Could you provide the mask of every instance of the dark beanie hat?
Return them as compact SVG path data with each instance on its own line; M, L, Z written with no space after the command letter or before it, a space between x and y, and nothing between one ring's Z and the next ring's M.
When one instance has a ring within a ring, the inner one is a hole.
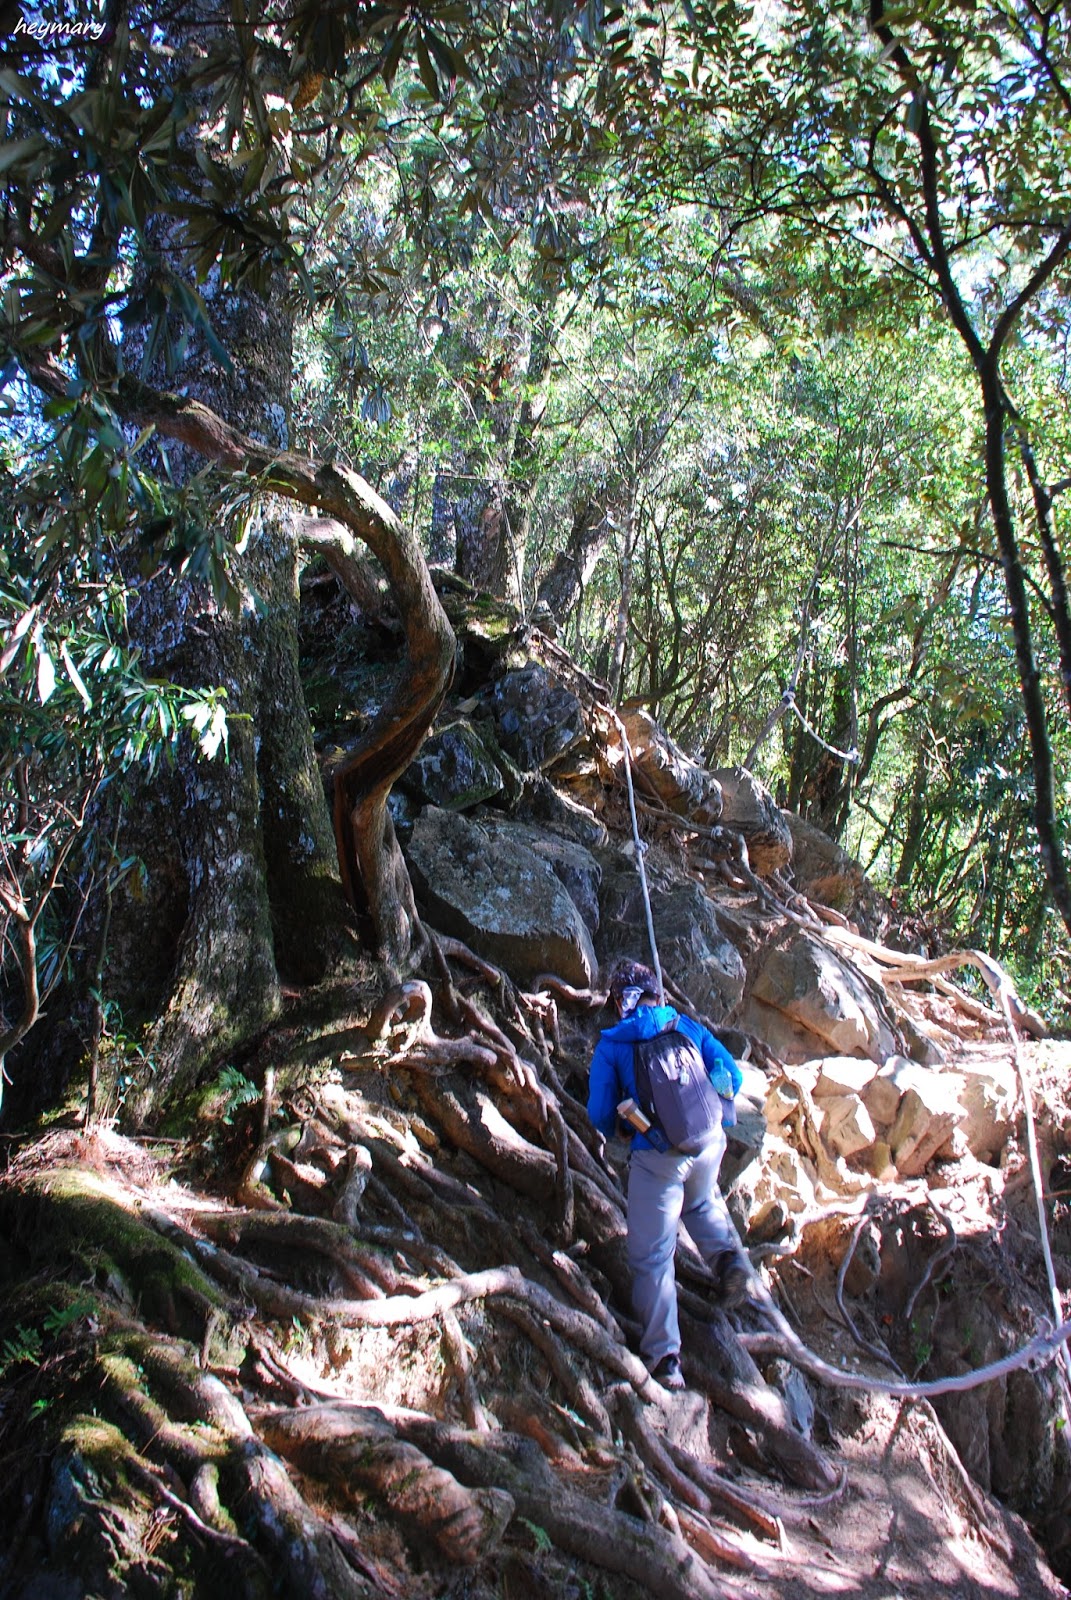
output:
M637 989L657 999L659 986L656 974L651 968L642 963L628 959L624 959L617 962L610 975L609 986L609 995L612 1001L620 1007L622 997L627 989Z

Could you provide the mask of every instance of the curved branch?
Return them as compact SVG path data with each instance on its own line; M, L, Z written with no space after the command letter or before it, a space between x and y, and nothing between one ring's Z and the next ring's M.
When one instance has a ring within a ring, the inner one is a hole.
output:
M246 472L259 478L263 489L323 513L307 534L339 567L356 561L358 540L378 558L404 627L408 654L406 668L358 746L335 770L335 828L343 885L355 905L364 899L381 949L392 960L406 956L416 920L408 880L386 808L390 787L412 758L430 726L452 679L455 654L454 633L435 592L418 540L363 478L345 467L273 449L234 428L209 407L190 397L161 392L128 375L120 377L108 395L118 415L179 442L231 473ZM25 360L26 373L39 389L54 397L66 396L69 376L48 356Z

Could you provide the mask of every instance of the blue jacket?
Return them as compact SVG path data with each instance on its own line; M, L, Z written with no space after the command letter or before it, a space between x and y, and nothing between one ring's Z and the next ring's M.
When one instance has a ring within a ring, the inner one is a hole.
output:
M699 1047L713 1087L720 1094L732 1097L741 1087L742 1073L729 1051L698 1022L668 1006L640 1006L616 1025L603 1031L593 1054L589 1076L588 1113L593 1125L609 1138L614 1135L617 1121L616 1106L624 1099L637 1097L635 1080L633 1042L649 1038L673 1027L685 1034ZM637 1132L632 1137L632 1148L666 1149L664 1137L658 1141Z

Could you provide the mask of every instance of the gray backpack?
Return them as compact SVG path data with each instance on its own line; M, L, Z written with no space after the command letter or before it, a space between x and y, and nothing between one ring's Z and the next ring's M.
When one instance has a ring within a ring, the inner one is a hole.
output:
M699 1047L681 1031L671 1028L649 1039L634 1042L634 1071L638 1104L673 1150L686 1154L697 1154L711 1142L723 1120L723 1101L711 1083Z

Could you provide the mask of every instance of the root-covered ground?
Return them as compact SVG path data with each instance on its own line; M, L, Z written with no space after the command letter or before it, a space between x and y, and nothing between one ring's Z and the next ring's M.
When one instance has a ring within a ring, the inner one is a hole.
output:
M782 1315L834 1367L890 1378L892 1361L922 1367L938 1337L930 1284L893 1326L943 1237L903 1260L902 1282L876 1297L856 1211L813 1220L791 1255L767 1257L745 1310L728 1317L715 1305L706 1268L683 1241L678 1260L687 1391L671 1396L652 1382L635 1353L624 1253L623 1147L605 1150L576 1100L597 1019L592 1005L551 985L525 996L463 947L440 941L424 981L334 1010L329 1027L304 1028L298 1014L245 1065L261 1100L236 1110L221 1092L197 1142L131 1141L107 1129L54 1131L11 1146L3 1181L0 1461L0 1594L7 1596L454 1596L704 1599L717 1595L1052 1596L1064 1593L1023 1524L976 1486L930 1404L804 1382L785 1360ZM876 1224L915 1238L895 1196ZM970 1265L980 1286L993 1268L982 1240Z

